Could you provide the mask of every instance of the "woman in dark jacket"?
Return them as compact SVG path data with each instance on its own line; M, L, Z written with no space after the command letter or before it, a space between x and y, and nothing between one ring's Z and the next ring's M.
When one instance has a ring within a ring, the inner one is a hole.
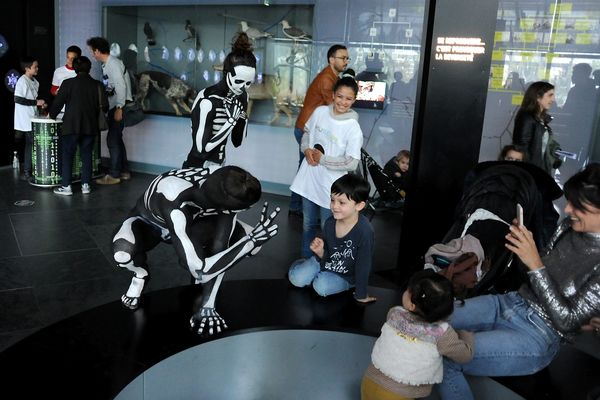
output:
M523 147L526 151L526 156L525 161L533 164L551 173L553 168L558 168L560 162L554 154L557 144L553 138L552 131L548 123L553 119L547 112L550 107L555 103L555 95L554 86L547 82L539 81L531 84L526 91L520 108L516 116L515 121L513 135L513 144Z
M99 111L101 106L105 113L108 108L108 101L102 83L92 78L89 74L91 67L91 62L86 56L76 58L72 63L77 76L64 81L61 86L49 112L49 116L54 119L62 109L63 105L66 105L63 121L61 141L62 147L62 166L61 170L62 186L55 189L54 193L62 195L72 195L71 183L73 159L78 144L79 145L82 164L81 180L82 184L81 192L87 195L90 191L90 183L92 172L92 152L94 140L99 133Z

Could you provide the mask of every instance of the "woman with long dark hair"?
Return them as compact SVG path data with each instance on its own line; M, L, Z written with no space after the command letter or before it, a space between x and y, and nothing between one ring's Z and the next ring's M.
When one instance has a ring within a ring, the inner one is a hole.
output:
M553 168L558 168L560 165L560 161L554 154L555 148L557 144L553 139L552 131L549 125L552 118L547 112L555 101L555 95L554 86L547 82L539 81L531 84L526 91L521 106L516 115L513 133L513 144L523 147L526 151L526 161L535 165L551 173Z

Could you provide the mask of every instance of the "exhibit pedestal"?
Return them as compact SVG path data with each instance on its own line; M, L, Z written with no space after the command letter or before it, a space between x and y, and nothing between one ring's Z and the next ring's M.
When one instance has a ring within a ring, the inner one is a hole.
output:
M62 125L62 120L57 120L46 118L36 118L32 120L33 141L32 152L32 172L33 178L30 184L39 187L53 187L60 186L62 179L60 172L62 163L62 157L61 146L59 138L61 133ZM100 175L99 169L101 161L100 152L100 133L96 136L92 156L92 176L96 177ZM72 178L72 182L80 181L82 164L79 149L78 147L73 159Z

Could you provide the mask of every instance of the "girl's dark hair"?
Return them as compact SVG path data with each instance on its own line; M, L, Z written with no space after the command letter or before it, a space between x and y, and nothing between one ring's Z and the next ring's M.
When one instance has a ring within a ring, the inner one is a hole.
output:
M540 110L540 107L537 101L540 98L547 92L554 89L554 85L544 81L538 81L532 83L525 92L519 112L525 112L533 116L542 121L546 120L546 115L547 115L545 110Z
M234 68L239 65L250 66L248 67L256 68L256 58L252 52L253 50L250 40L246 33L240 31L233 39L231 52L227 56L224 61L223 68L223 73L234 72Z
M357 95L358 91L358 85L356 81L353 77L349 76L344 76L336 82L333 88L333 92L335 93L339 87L343 87L342 86L351 88L353 91L355 96Z
M597 208L600 208L600 163L590 163L583 170L577 173L567 180L563 189L565 197L575 209L583 211L588 211L588 205L591 205Z
M446 278L430 269L419 271L412 275L408 283L408 290L410 294L412 303L417 307L414 312L427 322L435 322L446 319L452 314L454 306L454 295L452 283Z
M350 173L348 173L337 179L331 186L331 194L339 195L344 194L350 199L358 203L367 201L370 193L370 186L369 182L359 175Z
M498 159L499 161L503 161L509 152L512 151L518 152L522 154L523 156L523 160L525 160L527 152L526 151L522 146L511 144L504 146L501 151Z

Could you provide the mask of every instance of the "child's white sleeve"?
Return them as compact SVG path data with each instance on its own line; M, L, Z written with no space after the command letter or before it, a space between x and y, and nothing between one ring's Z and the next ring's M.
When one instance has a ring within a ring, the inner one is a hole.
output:
M15 88L14 95L15 97L19 97L26 98L27 92L27 86L23 78L19 78L17 81Z
M356 124L349 132L349 136L348 141L346 147L345 155L360 160L361 156L361 150L363 142L363 136L362 131L357 121Z

